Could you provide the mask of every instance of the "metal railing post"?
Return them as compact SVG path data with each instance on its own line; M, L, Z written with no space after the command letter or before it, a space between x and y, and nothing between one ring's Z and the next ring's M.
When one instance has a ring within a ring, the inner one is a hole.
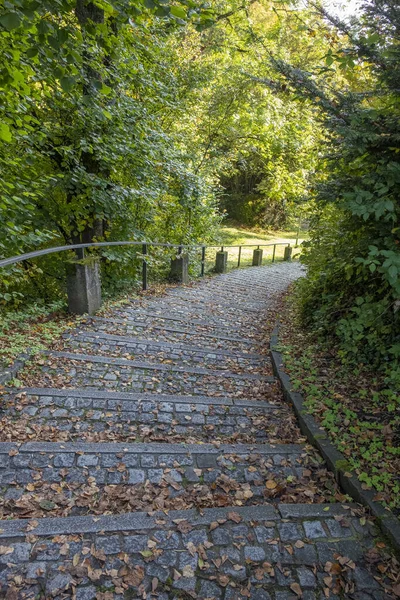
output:
M240 266L241 258L241 254L242 246L239 246L238 261L237 267L239 268Z
M276 245L274 244L273 248L272 263L275 261L275 255L276 249Z
M142 249L142 253L144 256L142 266L142 290L145 291L147 290L147 263L146 258L148 251L147 244L143 242Z
M201 264L201 277L204 277L205 267L205 260L206 246L202 246Z

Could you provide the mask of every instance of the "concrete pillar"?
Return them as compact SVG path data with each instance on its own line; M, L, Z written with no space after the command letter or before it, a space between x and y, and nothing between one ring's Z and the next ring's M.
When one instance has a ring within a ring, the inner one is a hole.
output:
M292 247L288 246L287 245L284 249L284 261L291 261L292 259Z
M101 307L101 289L100 266L98 258L87 258L68 265L67 274L67 284L68 306L69 312L77 314L93 314Z
M253 255L252 266L260 266L262 265L263 251L262 249L256 249L253 251Z
M215 272L218 273L225 273L227 269L227 264L228 252L226 251L218 251L216 254Z
M170 276L170 280L173 281L186 284L189 283L189 273L188 275L189 258L187 254L180 254L176 257L171 259Z

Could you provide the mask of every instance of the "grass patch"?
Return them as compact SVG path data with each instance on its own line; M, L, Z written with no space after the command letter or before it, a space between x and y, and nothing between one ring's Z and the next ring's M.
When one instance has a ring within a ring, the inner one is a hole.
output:
M297 230L279 231L267 231L259 229L253 229L253 230L231 225L233 226L224 226L220 228L218 238L215 242L227 245L246 244L258 244L287 242L294 246L296 241ZM306 239L306 232L300 231L299 244Z
M261 247L266 244L284 244L282 245L277 245L274 253L273 246L263 247L263 263L271 262L273 257L277 261L283 260L284 250L285 244L290 244L294 247L296 242L297 230L281 231L267 231L260 229L249 229L234 225L228 225L220 228L214 244L220 244L228 253L228 269L232 269L237 267L239 258L239 248L230 248L229 245L242 246L240 254L240 266L244 267L252 265L253 252L254 248L250 247L246 248L245 245L260 245ZM209 270L213 268L215 260L215 254L218 248L211 248L206 250L206 269ZM298 241L299 246L306 238L306 232L301 232L301 236ZM293 256L297 256L300 252L300 248L293 249Z
M364 365L351 366L343 362L331 341L321 340L300 328L295 308L295 292L284 303L280 317L281 324L280 343L286 372L290 375L293 387L303 395L308 412L312 414L334 444L345 456L350 469L354 470L363 487L376 492L375 499L394 510L396 514L400 515L400 399L397 391L389 387L383 375L369 371Z

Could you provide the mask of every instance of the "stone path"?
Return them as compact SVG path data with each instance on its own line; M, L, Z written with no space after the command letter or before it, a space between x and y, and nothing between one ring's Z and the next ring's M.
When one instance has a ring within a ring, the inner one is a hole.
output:
M3 401L0 427L0 598L21 599L133 600L141 598L174 599L275 600L341 598L360 600L391 598L384 572L377 568L385 559L376 545L377 531L362 509L345 499L320 457L302 438L290 407L285 404L272 373L268 352L268 334L277 297L302 273L295 263L241 270L183 287L170 288L163 296L136 299L104 315L88 319L79 329L68 334L49 354L28 367L18 376L27 386L22 390L8 390Z

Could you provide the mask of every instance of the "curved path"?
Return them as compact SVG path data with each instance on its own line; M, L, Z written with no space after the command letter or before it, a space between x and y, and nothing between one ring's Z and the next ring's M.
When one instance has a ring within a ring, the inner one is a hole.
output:
M27 387L22 391L9 391L3 403L0 440L0 515L0 598L75 598L79 600L166 599L199 599L310 600L341 597L361 600L389 598L374 576L375 531L360 508L345 500L319 455L303 440L290 407L285 404L272 372L268 352L268 339L277 299L302 272L296 263L240 270L187 286L171 288L158 298L147 295L89 320L19 376Z

